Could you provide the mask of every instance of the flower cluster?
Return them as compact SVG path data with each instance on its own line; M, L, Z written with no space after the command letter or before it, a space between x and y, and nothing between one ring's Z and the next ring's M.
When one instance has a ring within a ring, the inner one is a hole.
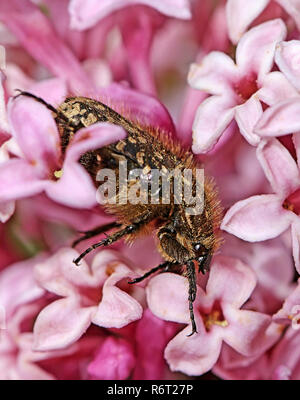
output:
M257 0L245 3L241 0L102 0L12 0L0 3L0 261L0 379L177 379L204 375L224 379L300 379L300 167L300 0ZM138 238L131 247L123 242L91 254L77 268L72 262L95 238L79 244L77 251L70 247L79 231L87 231L113 220L97 203L95 187L90 176L78 161L82 155L127 137L120 126L100 122L77 131L64 153L61 148L59 130L50 110L30 97L15 97L17 89L26 90L56 107L68 96L87 96L111 104L116 111L125 112L143 125L169 132L185 145L190 145L197 160L205 165L205 172L215 178L224 212L221 227L224 243L212 260L209 274L197 276L197 293L194 309L198 332L191 336L187 278L170 272L159 274L136 286L127 283L161 262L153 237Z

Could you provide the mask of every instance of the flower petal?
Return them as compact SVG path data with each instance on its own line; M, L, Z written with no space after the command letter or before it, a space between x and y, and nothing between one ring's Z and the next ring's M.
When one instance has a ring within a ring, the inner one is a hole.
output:
M108 337L100 347L92 361L88 366L87 370L93 379L106 380L121 380L128 379L131 374L136 362L133 345L121 338Z
M269 0L259 0L253 1L248 3L246 8L243 0L227 0L226 7L226 11L228 31L229 36L232 42L235 44L239 41L241 37L250 25L259 15L264 9L269 2Z
M190 322L188 306L188 282L185 277L171 273L163 273L165 274L160 274L151 279L148 284L146 289L147 301L149 308L154 315L165 320L181 323L188 323ZM197 290L198 297L203 295L202 289L198 287Z
M169 342L165 350L165 357L170 367L171 371L180 371L188 375L198 376L203 374L211 369L218 359L220 353L222 342L222 337L220 334L220 330L213 330L209 333L198 334L189 337L187 336L190 332L190 327L188 327L183 330L173 339Z
M191 64L188 76L188 82L191 87L212 94L221 95L225 92L232 92L232 83L237 77L237 73L236 66L231 58L222 52L212 51L197 64Z
M143 310L142 306L131 296L119 288L115 285L121 280L128 277L133 277L133 273L127 268L123 268L123 271L119 272L114 272L106 281L103 287L103 296L98 308L94 314L92 320L93 323L102 327L111 328L120 328L125 326L131 322L141 318Z
M217 375L220 378L226 380L268 380L268 358L264 355L258 358L257 356L247 357L242 355L234 350L224 342L220 356L216 364L213 369L213 373Z
M145 10L140 9L135 13L127 13L126 18L120 19L120 27L123 40L124 48L126 51L126 55L128 62L128 67L132 85L139 90L152 95L156 95L157 92L151 63L149 61L151 48L155 30L153 26L153 16Z
M243 36L239 42L236 51L236 62L240 70L244 73L248 72L252 73L255 72L258 76L258 81L262 80L265 74L269 72L273 66L275 51L277 44L285 38L286 34L286 29L285 25L281 19L273 19L275 20L268 21L253 28L243 35Z
M89 307L81 308L75 296L54 301L43 309L39 314L34 325L34 350L39 351L43 351L61 349L66 347L78 340L87 329L91 322L91 317L96 307Z
M281 136L299 131L300 131L300 123L299 119L300 105L300 98L296 97L281 102L276 104L265 110L262 116L256 125L254 129L255 133L259 135L264 137Z
M168 16L184 19L189 19L191 15L189 4L187 0L131 0L119 1L103 0L100 2L96 0L89 0L85 1L81 0L70 0L69 10L71 17L71 27L74 29L81 29L81 30L89 28L94 25L100 20L112 13L127 6L141 4L154 8Z
M296 163L287 149L276 139L271 139L267 141L263 140L257 149L257 157L264 171L266 176L275 192L282 196L287 196L297 189L300 185L300 176L297 164Z
M175 128L171 117L165 106L154 97L137 91L120 84L113 83L109 86L99 90L100 96L100 100L109 105L113 98L112 108L129 119L137 120L141 126L149 126L153 128L159 128L168 132L175 133ZM124 98L127 101L124 103Z
M112 250L102 250L97 253L92 260L91 269L96 285L103 285L108 277L113 273L121 273L126 275L131 273L131 271L127 265L128 261L120 252Z
M244 355L249 356L257 355L265 350L266 341L270 343L270 338L266 335L266 331L272 321L271 316L254 311L242 310L238 310L234 308L229 304L228 304L223 307L224 318L225 317L228 324L228 329L224 330L224 341L238 352ZM279 329L275 338L279 338ZM271 343L275 341L271 339Z
M273 71L275 72L271 72L265 76L262 82L262 86L259 90L257 94L260 100L267 104L271 106L282 101L295 97L299 96L299 95L295 88L286 78L284 74L278 71Z
M281 309L273 316L273 320L280 323L287 323L292 324L292 327L297 330L300 326L298 323L300 315L300 281L298 278L298 284L295 289L291 292L284 302Z
M112 73L109 66L107 61L99 58L88 58L82 63L85 70L89 75L92 81L97 88L105 87L111 84L113 78Z
M263 113L262 106L258 98L254 95L247 101L244 104L240 105L235 108L235 118L238 125L241 133L245 138L251 145L256 145L260 142L260 137L254 133L254 127L257 122Z
M47 195L55 201L72 207L81 208L89 208L96 205L96 189L91 178L83 167L77 162L81 155L90 150L100 148L125 137L126 133L121 127L107 123L99 122L88 127L80 129L76 134L67 149L65 159L62 170L62 175L57 182L49 182L46 191Z
M193 125L193 142L192 151L196 154L206 152L212 148L233 118L234 114L234 102L230 99L224 97L212 96L202 102L198 108Z
M10 217L14 214L15 208L15 202L13 201L8 201L4 202L1 202L0 205L0 220L3 224L4 223L9 220Z
M44 106L35 100L24 97L20 97L17 99L11 100L8 106L9 119L12 126L12 132L18 143L23 153L29 162L33 165L40 176L47 176L50 170L54 168L58 165L60 154L59 150L60 146L60 140L56 124L49 110Z
M22 159L13 158L0 164L0 199L1 203L14 200L21 198L27 197L41 192L47 186L47 181L43 180L39 180L36 174L36 169L32 166L26 161Z
M103 122L99 122L89 126L81 129L77 132L72 141L69 145L66 154L66 159L65 163L68 161L77 161L81 155L88 151L103 147L122 139L126 138L126 132L122 127L108 123Z
M299 332L291 327L289 327L285 333L283 337L274 349L272 353L271 362L272 379L297 380L299 379L299 349L300 337Z
M287 42L282 42L278 44L276 51L275 58L276 63L281 71L282 71L287 78L294 86L299 92L300 86L299 82L300 76L300 60L299 56L300 46L300 40L291 40Z
M224 218L220 228L244 240L252 242L260 241L274 238L286 230L290 225L293 217L291 212L283 209L282 204L282 199L275 195L258 195L238 202L229 209Z
M74 91L83 91L92 90L93 87L88 77L78 61L70 49L64 43L56 33L49 20L33 2L26 0L12 0L8 2L1 2L0 7L0 19L18 39L20 43L28 52L35 59L45 66L56 76L63 78L71 84Z
M68 94L68 91L65 80L60 78L52 78L36 82L26 89L31 93L41 98L55 107L59 105L64 101Z
M39 262L41 257L39 255L38 258L33 258L13 264L1 272L0 279L0 305L5 308L7 318L9 318L15 313L17 308L21 306L32 302L42 297L45 291L42 289L34 279L33 270L35 263Z
M295 267L298 273L300 274L300 223L299 216L296 221L292 224L292 242L293 256L295 264Z
M8 122L6 109L4 89L2 83L4 79L4 75L1 70L0 73L0 126L1 136L0 138L2 142L4 140L2 139L7 139L10 128ZM5 57L4 47L0 45L0 67L3 62L3 58Z
M217 299L221 302L229 302L233 307L240 308L250 296L256 285L256 277L252 270L240 261L234 258L223 256L216 256L213 260L213 262L206 288L206 291L209 297ZM227 282L226 286L223 282Z
M170 339L177 333L179 327L175 324L166 322L154 316L148 308L143 312L143 317L139 320L135 331L136 341L136 346L135 348L138 361L132 377L133 380L148 380L161 379L165 378L166 370L166 366L163 354L165 348ZM155 335L155 340L152 339Z
M40 285L48 291L60 296L70 296L76 294L76 288L80 286L85 287L94 287L102 284L106 278L105 272L100 281L100 273L97 282L90 273L88 265L83 261L79 267L75 267L72 261L73 260L78 257L78 253L73 249L67 248L63 248L47 259L40 262L35 265L35 278Z
M298 30L300 30L300 13L299 0L276 0L278 4L280 4L283 9L293 18L297 26Z
M75 162L73 163L68 163L66 167L62 169L62 177L56 182L49 182L46 188L47 195L53 200L70 207L79 208L90 208L96 205L96 190L89 176L82 166Z

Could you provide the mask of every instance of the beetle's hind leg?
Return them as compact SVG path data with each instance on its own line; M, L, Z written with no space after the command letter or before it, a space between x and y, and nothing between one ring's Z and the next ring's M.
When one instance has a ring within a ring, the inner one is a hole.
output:
M89 253L95 249L101 246L108 246L117 241L128 235L129 235L139 230L142 226L148 222L148 221L145 217L145 220L141 219L140 221L133 223L115 232L108 236L104 239L99 242L94 244L88 248L82 253L74 260L72 261L77 265L79 265L79 262Z
M78 232L84 234L72 243L72 247L74 247L79 243L82 241L86 240L95 236L99 234L104 233L110 230L111 229L116 228L121 226L122 225L118 223L114 221L115 222L110 223L97 227L92 230L80 232Z
M108 246L124 237L125 236L135 231L136 227L133 225L128 225L128 226L108 236L104 239L99 242L94 244L88 248L75 259L72 261L78 266L80 261L89 253L95 249L101 246Z

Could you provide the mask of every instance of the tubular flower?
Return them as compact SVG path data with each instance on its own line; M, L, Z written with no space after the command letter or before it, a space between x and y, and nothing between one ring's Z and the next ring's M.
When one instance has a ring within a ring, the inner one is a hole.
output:
M273 333L268 336L267 329L271 323L271 316L253 311L240 309L248 299L255 287L256 283L255 276L251 269L242 263L231 257L215 257L205 291L198 288L198 296L195 302L195 316L198 329L198 333L191 337L188 336L192 326L188 326L169 342L165 350L165 357L170 366L171 370L180 371L190 375L200 375L211 369L218 359L222 346L223 341L240 353L249 356L257 355L264 346L273 344L279 336ZM163 274L152 279L149 283L147 289L147 298L150 310L156 315L164 319L180 323L189 324L189 315L187 297L187 287L185 279L177 275Z
M188 77L189 84L196 89L204 91L212 95L200 104L195 117L193 128L193 152L198 153L205 152L211 149L232 120L235 119L242 134L250 144L257 145L260 139L252 130L263 113L262 100L261 93L265 90L264 86L267 85L273 65L276 45L285 38L286 32L285 24L279 19L264 23L251 29L239 41L236 50L235 62L227 55L221 52L211 52L198 64L193 64L190 69ZM279 82L274 81L272 91Z

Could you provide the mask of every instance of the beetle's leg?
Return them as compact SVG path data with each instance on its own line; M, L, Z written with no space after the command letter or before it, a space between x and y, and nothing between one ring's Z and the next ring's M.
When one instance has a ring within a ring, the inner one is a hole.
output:
M189 306L190 316L192 327L192 332L188 335L186 336L191 336L195 333L197 333L197 329L195 321L194 316L193 304L196 298L197 289L196 280L195 266L193 261L189 261L187 264L187 269L186 274L188 279L189 285L189 296L188 298L189 302Z
M212 257L211 253L207 253L197 259L198 265L198 272L201 272L203 275L209 270L210 264Z
M90 231L78 232L83 234L84 235L77 239L72 243L72 247L74 247L79 243L82 241L86 240L95 236L102 233L106 232L111 229L114 228L120 227L122 225L115 221L111 223L110 223L97 227Z
M152 218L151 214L146 214L138 221L136 221L120 230L115 232L108 236L104 239L99 242L94 244L88 248L82 253L74 260L73 261L77 266L81 260L82 259L89 253L95 249L101 246L108 246L124 237L125 236L133 233L140 229L141 227L142 226L149 222Z
M118 231L108 236L104 239L99 242L94 244L88 248L82 253L74 260L72 261L77 265L79 265L79 262L89 253L95 249L101 246L108 246L115 242L119 240L123 237L137 230L138 226L132 224L125 227L125 228Z
M177 265L177 263L174 263L167 261L153 268L140 277L136 278L131 281L127 282L130 284L133 284L139 282L140 282L145 279L149 276L156 272L160 270L164 270L162 271L165 272L169 271L170 267L174 265Z

